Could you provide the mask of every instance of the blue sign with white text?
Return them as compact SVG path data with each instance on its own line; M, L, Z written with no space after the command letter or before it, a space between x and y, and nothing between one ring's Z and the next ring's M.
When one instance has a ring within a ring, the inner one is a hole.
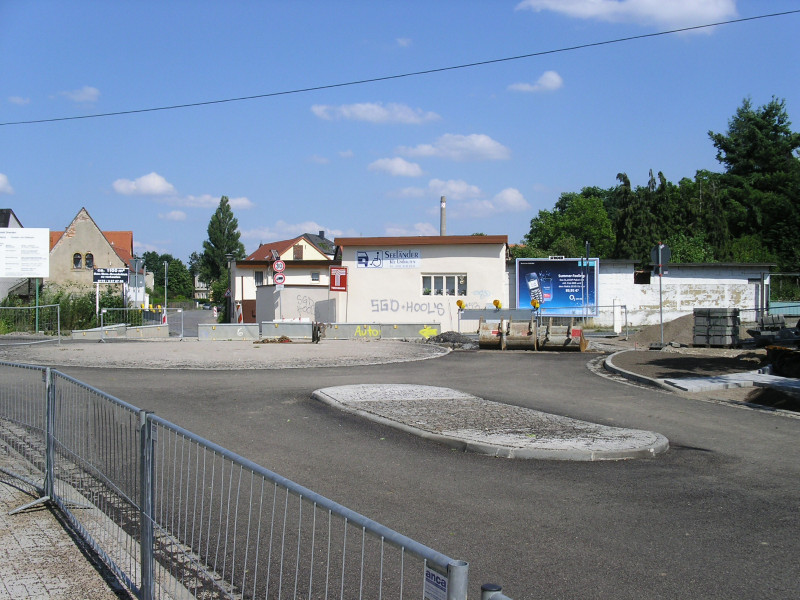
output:
M595 316L597 312L597 281L599 260L595 258L522 258L517 260L517 309L533 309L538 303L540 314L550 316Z

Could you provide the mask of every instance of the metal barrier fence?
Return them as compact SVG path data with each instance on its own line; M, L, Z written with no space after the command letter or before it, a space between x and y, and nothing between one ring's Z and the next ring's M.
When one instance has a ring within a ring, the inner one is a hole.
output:
M6 473L32 484L44 499L54 502L84 539L138 598L149 600L157 598L420 598L460 600L467 599L468 564L448 557L317 494L188 431L50 368L0 362L0 441L25 469Z
M128 307L124 308L102 308L100 312L100 326L101 332L104 328L122 325L129 327L151 326L158 325L169 325L170 317L170 312L180 317L180 338L184 338L184 317L182 308L139 308ZM177 330L177 324L175 328Z
M60 327L60 304L26 307L0 307L0 334L45 334L54 337L40 341L59 341L61 332Z

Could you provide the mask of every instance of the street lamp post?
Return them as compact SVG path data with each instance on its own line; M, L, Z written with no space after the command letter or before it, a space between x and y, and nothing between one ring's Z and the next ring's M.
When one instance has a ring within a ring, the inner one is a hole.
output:
M164 279L164 294L165 298L164 303L164 317L166 321L167 310L168 276L168 261L164 261L164 268L165 272Z

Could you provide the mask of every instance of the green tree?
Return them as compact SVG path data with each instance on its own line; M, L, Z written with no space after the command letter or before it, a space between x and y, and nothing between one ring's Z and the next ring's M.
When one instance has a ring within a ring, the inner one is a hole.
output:
M181 298L190 299L193 297L194 289L193 279L189 271L180 259L175 259L169 262L168 271L168 289L169 297L174 299Z
M767 253L775 254L780 270L797 270L800 266L800 208L797 203L800 186L800 159L797 154L800 147L800 134L792 131L784 100L773 98L770 102L755 109L749 99L745 99L729 122L726 134L709 131L709 136L717 150L717 158L727 169L721 178L722 188L721 199L734 240L757 235ZM740 256L742 248L752 244L744 243L738 245Z
M611 223L606 212L602 198L591 195L591 190L587 188L579 194L575 193L565 193L560 196L553 211L540 210L538 216L531 221L531 229L525 237L525 244L536 254L544 255L583 256L585 252L585 241L590 242L592 255L608 257L614 247L614 237Z
M671 262L678 263L704 263L715 262L713 250L702 233L692 236L687 235L684 233L677 233L665 239L664 243L671 249Z
M199 274L200 270L201 259L201 255L196 252L192 252L189 258L188 264L188 268L190 273L193 277Z
M245 249L240 240L240 234L238 230L238 220L234 217L227 197L223 195L218 206L210 220L207 231L208 239L203 242L203 251L200 257L199 271L200 279L208 284L218 281L224 273L227 274L228 264L227 256L231 255L236 261L245 257Z
M617 174L617 179L620 183L615 192L617 211L617 217L614 227L616 243L613 254L614 258L632 259L644 263L649 262L650 250L658 240L655 228L655 218L651 209L653 195L656 189L656 184L651 170L649 183L646 188L638 187L634 190L627 175L623 173Z

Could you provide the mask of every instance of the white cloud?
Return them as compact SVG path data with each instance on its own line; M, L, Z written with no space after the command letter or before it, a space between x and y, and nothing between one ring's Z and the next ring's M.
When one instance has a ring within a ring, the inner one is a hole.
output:
M398 153L414 157L440 157L458 161L477 160L502 160L509 159L511 154L509 149L485 134L458 135L454 134L446 134L438 138L434 144L424 144L413 147L402 147L398 149Z
M93 103L97 101L100 95L100 91L96 88L89 86L84 86L84 87L76 90L59 92L59 95L63 96L76 103Z
M185 221L187 217L186 213L178 210L174 210L165 214L160 214L158 215L160 219L170 221Z
M218 208L221 197L209 194L204 194L199 196L192 195L171 197L164 200L170 205L194 208ZM256 205L246 197L229 198L229 204L232 209L250 209Z
M13 194L14 190L10 184L8 178L5 174L0 173L0 194Z
M417 223L409 227L400 225L390 224L385 227L385 235L390 236L430 236L439 235L440 232L438 228L429 223Z
M325 237L332 240L334 237L343 235L342 230L328 229L314 221L307 221L291 224L279 219L273 226L240 231L242 239L255 240L259 240L260 243L269 243L287 239L291 239L305 233L318 234L320 230L325 232Z
M506 188L499 193L493 198L492 203L497 210L501 212L517 212L530 209L530 205L518 189L512 188Z
M197 196L193 195L179 195L175 187L159 174L153 172L133 180L125 179L118 179L112 184L115 191L120 194L130 196L156 196L160 202L173 206L188 208L216 208L219 204L220 196L205 194ZM246 197L228 198L231 209L250 209L256 205ZM180 211L174 211L165 215L159 215L160 218L171 220L184 220L187 216ZM180 219L180 214L184 215Z
M448 216L459 219L466 218L478 218L500 213L519 212L531 209L530 205L516 188L506 188L494 196L491 200L483 197L483 193L479 187L467 183L462 180L451 180L445 181L433 178L429 183L427 188L406 188L400 191L399 196L413 198L439 198L444 195L448 200L447 207ZM433 202L427 212L432 213L438 213L439 205L438 200L434 206Z
M510 91L532 92L546 92L558 90L563 86L563 79L556 71L548 70L543 73L541 77L537 80L535 84L525 83L517 83L507 86Z
M124 179L119 179L113 182L113 187L116 192L123 195L149 195L154 196L171 195L176 193L174 186L167 181L164 177L154 172L152 172L134 180Z
M462 180L449 180L445 181L437 179L432 179L428 185L428 189L437 196L445 196L449 199L453 199L458 200L470 198L475 198L481 196L481 191L479 187L469 184Z
M384 171L394 176L417 177L423 174L421 167L416 163L409 162L402 158L397 157L393 158L385 158L374 161L367 168L372 171Z
M137 255L141 256L145 252L156 252L159 254L165 253L167 249L162 245L157 245L148 243L144 243L139 241L134 241L134 251Z
M310 109L317 117L327 120L340 119L382 123L419 124L440 119L439 115L433 112L427 112L420 109L414 109L406 105L395 103L384 104L380 103L359 103L353 104L336 106L322 105L315 105Z
M444 195L448 199L459 200L475 198L481 197L482 193L479 187L469 184L462 180L447 180L433 179L429 181L427 188L413 187L404 188L396 194L398 197L411 198L439 198ZM438 201L435 208L438 212Z
M530 206L519 191L513 188L507 188L496 195L491 200L483 199L477 199L455 204L453 215L456 218L470 218L485 217L494 214L512 212L518 212L530 209Z
M238 197L236 198L229 198L229 203L232 209L240 209L244 210L252 208L256 205L246 197ZM218 200L217 203L218 206Z
M397 38L396 41L397 45L401 47L408 47L412 45L412 40L409 38Z
M680 27L705 24L737 16L735 0L525 0L516 6L516 10L532 10L537 12L546 10L560 13L570 17L585 19L593 19L612 22L632 22L641 24Z
M25 98L18 96L12 96L8 98L8 100L11 104L15 104L21 106L22 106L26 105L30 103L30 99L29 98Z

